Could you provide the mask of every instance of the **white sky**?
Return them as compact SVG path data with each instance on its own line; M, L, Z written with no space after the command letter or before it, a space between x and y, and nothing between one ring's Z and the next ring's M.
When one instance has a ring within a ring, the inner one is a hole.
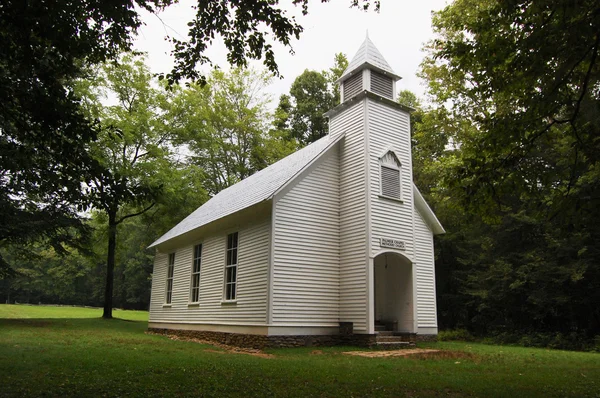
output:
M332 66L335 52L344 52L350 61L363 41L367 30L370 38L395 72L404 78L398 82L398 90L408 89L423 97L425 87L416 74L424 55L422 48L425 43L433 37L431 26L431 12L442 9L446 4L447 0L422 0L416 1L394 0L381 0L381 9L379 13L372 11L364 12L355 8L349 8L350 0L332 0L329 4L314 0L309 2L309 14L303 18L298 7L292 6L290 1L282 0L281 4L292 15L297 15L297 21L305 28L299 39L293 41L294 56L283 46L274 46L276 59L283 79L274 79L269 90L273 99L272 107L276 105L280 94L287 93L295 78L306 69L321 71ZM154 73L169 72L174 63L170 55L171 47L164 39L167 34L183 39L187 37L187 22L192 19L194 12L190 6L194 4L193 0L182 0L179 4L172 6L158 16L142 12L145 25L140 29L138 38L135 43L135 49L148 53L149 66ZM226 50L222 42L215 42L207 54L215 64L227 70ZM261 62L250 64L260 68ZM209 70L208 66L202 66L202 70Z

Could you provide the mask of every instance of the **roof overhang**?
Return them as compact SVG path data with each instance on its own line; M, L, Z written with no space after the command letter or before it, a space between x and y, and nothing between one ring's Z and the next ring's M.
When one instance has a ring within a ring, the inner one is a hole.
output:
M272 209L272 200L264 200L241 210L200 226L163 242L151 244L148 248L154 248L160 252L167 252L187 245L194 244L194 242L200 242L209 237L217 235L224 231L236 229L249 224L258 223L270 217Z
M430 228L434 235L438 235L443 234L446 232L445 230L433 212L414 183L413 184L413 195L415 203L415 206L419 213Z
M383 69L372 63L368 62L364 62L356 68L351 71L345 73L339 78L335 82L336 84L340 84L344 81L360 72L365 69L373 70L388 77L392 78L395 82L401 80L402 77L392 72Z
M348 107L353 105L365 98L368 98L385 104L392 107L411 113L415 111L415 109L398 103L390 99L376 94L367 90L365 90L360 93L354 96L333 108L325 113L324 112L324 116L330 118L336 115Z

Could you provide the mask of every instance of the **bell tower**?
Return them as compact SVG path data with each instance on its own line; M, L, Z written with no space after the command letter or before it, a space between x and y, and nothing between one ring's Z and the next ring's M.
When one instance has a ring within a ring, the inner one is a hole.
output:
M372 42L367 35L364 41L344 72L337 82L339 84L341 104L364 91L368 91L393 101L396 101L396 94L395 83L401 79L392 69Z
M355 333L374 334L375 322L382 319L382 315L393 318L404 331L413 333L417 330L416 317L416 302L413 298L414 266L415 245L414 234L414 215L410 129L410 109L396 102L396 82L400 79L372 42L367 36L339 80L341 103L326 114L329 118L329 131L332 138L344 134L340 153L340 322L352 322ZM393 304L394 311L382 311L382 291L388 286L380 282L385 279L380 271L378 284L375 277L375 264L385 256L398 259L403 286L401 294L385 296L385 300Z

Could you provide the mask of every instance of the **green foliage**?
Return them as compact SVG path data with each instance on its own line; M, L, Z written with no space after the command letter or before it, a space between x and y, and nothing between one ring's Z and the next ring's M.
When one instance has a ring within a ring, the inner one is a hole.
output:
M306 70L296 78L290 89L290 95L282 95L275 116L274 125L275 129L298 140L300 146L304 146L319 139L328 133L328 122L324 114L339 103L339 91L336 82L348 65L348 61L344 53L337 53L334 59L334 66L327 71L318 72L313 70Z
M177 111L175 123L179 143L187 145L191 153L188 163L197 167L202 174L202 184L211 196L245 178L294 151L297 145L286 136L275 130L269 130L269 116L267 106L269 99L264 93L264 89L272 80L268 74L250 70L234 69L228 73L218 70L213 70L205 85L191 84L188 88L177 91L174 107Z
M438 36L428 47L429 54L422 65L422 76L427 79L435 109L425 111L413 132L415 179L435 208L448 233L437 240L440 319L445 327L466 327L481 334L496 333L530 334L532 330L547 336L583 335L586 340L600 333L600 254L596 243L600 238L600 179L599 170L600 100L597 89L600 76L598 65L599 36L598 3L586 1L575 4L567 1L516 2L459 0L434 15L434 28Z
M397 94L397 102L400 104L410 108L417 109L421 108L421 103L417 96L412 92L408 90L400 90Z
M211 64L210 60L204 53L216 36L222 36L228 51L227 58L230 64L236 67L246 68L248 59L264 59L264 65L272 73L278 76L278 68L276 63L272 43L266 38L270 36L292 52L291 39L298 39L303 30L302 26L297 23L294 17L287 16L286 11L279 8L277 1L233 2L226 0L213 0L199 3L193 20L189 22L188 39L184 41L171 37L170 39L174 46L175 67L166 77L169 82L177 82L182 78L190 78L204 84L207 77L201 75L196 68L198 64ZM350 0L350 6L367 11L372 4L377 12L380 5L379 0ZM292 4L301 6L303 15L308 14L308 0L293 0Z
M94 142L98 135L112 134L104 129L100 132L95 120L80 109L80 100L72 86L74 81L83 77L86 68L108 61L116 61L120 53L130 51L136 30L141 26L140 9L156 13L176 2L172 0L138 0L119 3L79 1L63 2L44 0L32 1L6 0L0 9L0 132L0 217L4 221L0 230L0 245L29 242L41 238L59 250L63 243L73 244L85 232L78 213L89 206L91 200L97 205L106 199L91 198L81 192L91 181L116 177L98 163L98 155L90 156L88 144ZM291 40L302 32L302 26L278 7L277 2L234 2L215 0L196 4L197 15L189 23L188 41L173 40L176 65L167 76L171 84L185 77L205 81L196 71L197 64L211 61L203 54L216 35L222 36L228 49L228 59L233 65L244 66L247 59L263 59L271 72L277 71L272 45L266 38L271 34L274 40L291 49ZM351 0L350 5L365 10L372 4L377 11L380 2ZM10 274L6 260L0 257L0 278ZM295 0L293 4L302 6L303 15L308 12L308 0ZM150 191L140 189L128 198L155 194Z
M102 174L94 176L86 191L94 208L106 214L108 244L105 301L105 317L110 318L112 309L113 287L117 245L117 226L127 219L139 216L153 208L162 194L164 185L172 180L176 166L172 160L170 143L172 134L167 117L170 106L169 92L162 86L156 86L152 80L152 76L142 59L125 54L118 62L106 64L92 71L90 79L78 83L76 89L83 99L83 106L88 115L98 120L101 128L97 140L90 144L88 153L105 169ZM116 97L116 105L105 105L101 100Z
M443 330L439 331L439 333L437 337L438 341L462 341L467 342L475 340L471 333L465 329L454 329L452 330Z
M130 48L132 41L131 33L141 25L135 6L156 11L169 2L141 0L116 4L101 2L71 2L6 0L0 8L0 104L0 217L3 221L0 230L0 244L26 243L41 238L59 250L62 243L74 243L74 238L84 232L77 213L89 204L89 200L80 191L93 177L102 173L102 168L88 153L86 145L97 138L97 130L94 121L86 118L79 105L79 99L69 84L82 75L82 65L96 64L115 57L122 51ZM0 259L0 277L7 264ZM79 233L74 233L74 228L80 228Z
M296 78L290 89L290 95L293 99L295 105L290 122L291 126L291 134L295 138L303 145L313 142L327 134L328 128L327 118L323 114L333 107L333 93L329 91L327 80L323 73L306 70Z

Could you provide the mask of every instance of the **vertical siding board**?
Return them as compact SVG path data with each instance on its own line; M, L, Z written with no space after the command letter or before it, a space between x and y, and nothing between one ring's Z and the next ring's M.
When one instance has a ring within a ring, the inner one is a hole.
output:
M163 307L164 289L166 274L166 262L167 254L156 253L152 287L152 300L150 308L150 321L190 322L203 323L266 324L269 244L271 224L269 219L254 225L239 229L239 239L237 287L237 304L222 304L225 261L226 239L227 234L208 238L203 241L202 265L200 283L199 303L196 307L188 305L193 253L193 245L189 245L176 250L174 275L172 307Z
M418 327L437 327L436 303L435 280L435 268L433 238L432 233L416 209L415 210L415 248L416 270L416 281L417 291L416 295L417 305L417 319Z
M273 324L324 325L338 326L339 318L339 158L337 148L333 148L319 164L280 199L276 202L274 214Z

